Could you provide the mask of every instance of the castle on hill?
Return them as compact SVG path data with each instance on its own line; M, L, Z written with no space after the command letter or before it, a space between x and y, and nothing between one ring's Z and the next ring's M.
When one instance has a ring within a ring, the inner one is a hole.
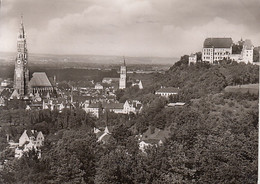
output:
M231 60L239 62L243 62L247 64L249 63L253 64L253 57L254 47L250 39L243 40L241 39L236 45L233 41L232 38L206 38L204 41L202 51L202 55L201 60L204 61L208 62L212 64L216 63L217 61L224 60L224 59ZM198 59L196 54L191 54L189 57L189 64L194 63L196 63Z

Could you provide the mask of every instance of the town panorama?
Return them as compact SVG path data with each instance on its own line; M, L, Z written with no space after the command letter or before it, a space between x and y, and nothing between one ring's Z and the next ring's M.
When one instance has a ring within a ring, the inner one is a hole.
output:
M0 106L0 183L7 184L52 184L56 183L87 184L183 184L232 183L241 184L258 182L258 138L259 100L260 28L254 20L259 20L260 3L256 0L250 1L211 2L200 0L197 3L167 0L160 3L154 0L88 1L76 0L72 2L67 0L50 2L21 0L7 1L2 0L0 6Z

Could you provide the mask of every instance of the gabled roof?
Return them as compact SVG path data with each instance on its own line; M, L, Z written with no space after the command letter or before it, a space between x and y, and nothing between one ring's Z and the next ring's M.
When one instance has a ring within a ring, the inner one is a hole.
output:
M35 130L30 130L26 131L26 132L28 136L28 137L32 137L32 136L36 138L38 134L39 133Z
M204 42L204 46L202 47L207 48L229 48L231 47L233 43L232 38L206 38Z
M34 72L33 75L32 79L30 81L30 86L33 87L52 87L52 85L49 80L45 72Z
M92 98L88 96L74 95L73 96L73 101L76 102L82 102L82 103L86 101L86 100L90 100Z
M20 96L17 91L18 90L14 90L10 98L19 98Z
M102 106L103 108L108 109L123 109L124 105L124 103L103 103Z
M156 91L156 92L163 93L178 93L179 91L179 89L174 87L165 87L167 88L162 88Z

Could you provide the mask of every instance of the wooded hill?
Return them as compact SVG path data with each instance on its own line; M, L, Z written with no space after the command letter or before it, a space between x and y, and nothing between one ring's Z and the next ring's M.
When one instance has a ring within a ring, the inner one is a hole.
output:
M189 66L184 56L164 74L153 74L143 90L133 87L117 92L119 100L133 98L141 100L145 105L141 114L122 115L111 113L107 114L107 119L96 119L80 110L70 111L66 108L62 113L52 112L47 110L38 112L31 112L27 114L28 119L19 117L24 115L18 110L1 111L1 116L6 113L4 117L10 120L9 113L22 121L15 126L2 128L0 132L2 141L7 131L19 132L25 128L39 129L47 136L41 159L37 159L33 150L18 160L9 161L0 173L0 182L5 183L95 183L99 184L116 183L126 184L145 183L162 183L166 184L179 183L233 183L240 184L257 182L258 110L258 95L249 93L225 92L224 88L229 85L239 85L259 82L259 71L258 66L227 61L223 61L218 65L210 65L206 63L199 63ZM169 134L161 146L152 146L144 153L138 149L138 140L137 136L149 129L167 130ZM106 144L98 143L93 131L94 126L100 125L107 123L113 127L111 137ZM154 91L160 88L160 86L167 86L180 87L180 92L178 96L167 99L154 95ZM185 106L177 108L165 108L167 102L185 101ZM1 158L5 158L11 155L10 151L4 150L1 154Z

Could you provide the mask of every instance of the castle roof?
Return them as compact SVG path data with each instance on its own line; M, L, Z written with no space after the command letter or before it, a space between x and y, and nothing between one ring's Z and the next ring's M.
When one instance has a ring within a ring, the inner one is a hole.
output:
M32 79L30 81L30 86L33 87L52 87L52 85L49 80L45 72L34 72L33 75Z
M207 48L229 48L231 47L233 43L232 38L206 38L204 42L204 46L202 47Z
M244 45L245 49L250 50L252 49L253 45L251 41L252 40L247 39L244 41Z

